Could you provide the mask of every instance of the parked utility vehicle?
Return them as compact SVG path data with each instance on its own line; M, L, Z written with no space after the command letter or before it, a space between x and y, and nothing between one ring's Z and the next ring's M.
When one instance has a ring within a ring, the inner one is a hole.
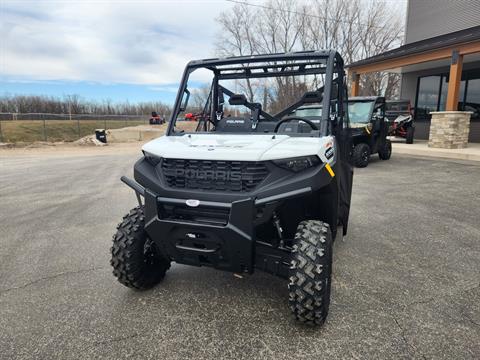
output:
M347 97L342 57L335 51L318 51L199 60L190 62L185 69L166 135L143 145L143 155L134 166L134 180L122 177L123 181L136 192L139 204L125 216L113 238L112 259L113 273L123 285L138 289L148 289L162 280L172 261L183 264L211 267L236 273L251 273L258 269L288 279L290 309L298 321L314 325L322 325L329 311L332 264L332 245L338 231L347 234L353 172L347 160L351 143L348 119L344 116ZM180 128L186 123L177 121L188 108L190 79L198 71L211 75L210 89L195 131ZM322 104L322 116L315 122L299 116L284 116L289 110L307 104ZM245 89L240 93L231 89Z
M371 154L378 153L380 159L385 160L390 159L392 151L391 141L387 139L388 129L388 125L385 120L385 100L383 97L369 96L363 97L353 97L348 100L348 114L351 128L352 140L351 160L356 167L367 167Z
M160 125L165 123L165 119L157 114L156 112L152 112L151 114L151 118L149 120L149 124L152 125Z
M390 100L385 102L386 107L385 110L385 116L387 120L389 125L388 130L388 135L391 136L400 137L405 139L407 144L411 144L413 143L415 128L413 119L414 117L413 111L409 100Z
M351 119L349 132L352 137L351 142L352 146L350 154L350 160L352 164L358 167L367 167L371 153L378 152L380 158L386 160L390 158L391 152L391 142L386 138L389 130L389 123L383 113L383 109L385 105L385 101L383 97L356 97L349 99L347 109ZM294 109L290 108L286 109L290 113L286 116L295 116L304 118L316 123L320 121L322 114L322 104L311 104L309 105L303 105Z

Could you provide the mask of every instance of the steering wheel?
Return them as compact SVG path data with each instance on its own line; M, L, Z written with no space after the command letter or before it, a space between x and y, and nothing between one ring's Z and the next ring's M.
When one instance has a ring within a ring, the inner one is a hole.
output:
M283 119L278 122L274 129L274 133L277 133L280 126L284 123L296 120L298 121L302 121L308 124L312 129L313 130L318 130L317 126L310 120L300 117L292 116L291 117L287 117Z

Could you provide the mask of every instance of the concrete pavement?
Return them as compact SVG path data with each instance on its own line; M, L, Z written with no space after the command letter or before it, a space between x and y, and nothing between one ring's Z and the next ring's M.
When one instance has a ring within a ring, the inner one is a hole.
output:
M325 327L312 330L295 323L288 314L286 281L259 272L242 279L210 269L174 265L167 274L165 281L150 291L136 292L121 286L112 275L109 263L111 237L122 215L135 205L135 195L118 180L121 175L130 173L139 151L101 152L104 148L82 154L62 154L52 151L37 154L33 151L0 155L0 359L87 359L92 358L233 359L352 358L381 359L480 358L480 229L478 218L480 191L480 166L476 163L429 160L403 157L394 153L390 161L381 161L375 156L367 169L356 169L349 235L334 245L334 273L330 314Z

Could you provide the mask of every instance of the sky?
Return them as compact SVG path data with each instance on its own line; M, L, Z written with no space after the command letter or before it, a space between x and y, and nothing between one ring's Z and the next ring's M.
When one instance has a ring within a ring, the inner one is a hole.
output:
M219 29L214 19L223 11L231 8L234 4L225 0L197 1L179 0L175 1L75 0L52 1L36 0L0 0L0 96L7 94L35 94L61 96L68 94L77 94L86 99L121 101L156 101L173 102L184 66L190 60L214 56L215 36Z
M184 66L192 59L210 58L215 56L215 38L220 29L215 20L221 13L233 7L238 0L0 0L0 95L29 94L59 96L76 94L86 99L136 102L145 101L162 101L166 103L173 103ZM249 3L258 3L262 0L250 0Z

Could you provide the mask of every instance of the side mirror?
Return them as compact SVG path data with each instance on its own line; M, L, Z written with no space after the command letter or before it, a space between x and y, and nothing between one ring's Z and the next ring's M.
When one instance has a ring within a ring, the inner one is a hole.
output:
M186 110L188 103L190 95L190 91L187 89L185 89L184 92L185 95L184 96L183 101L180 107L180 110L181 112Z

